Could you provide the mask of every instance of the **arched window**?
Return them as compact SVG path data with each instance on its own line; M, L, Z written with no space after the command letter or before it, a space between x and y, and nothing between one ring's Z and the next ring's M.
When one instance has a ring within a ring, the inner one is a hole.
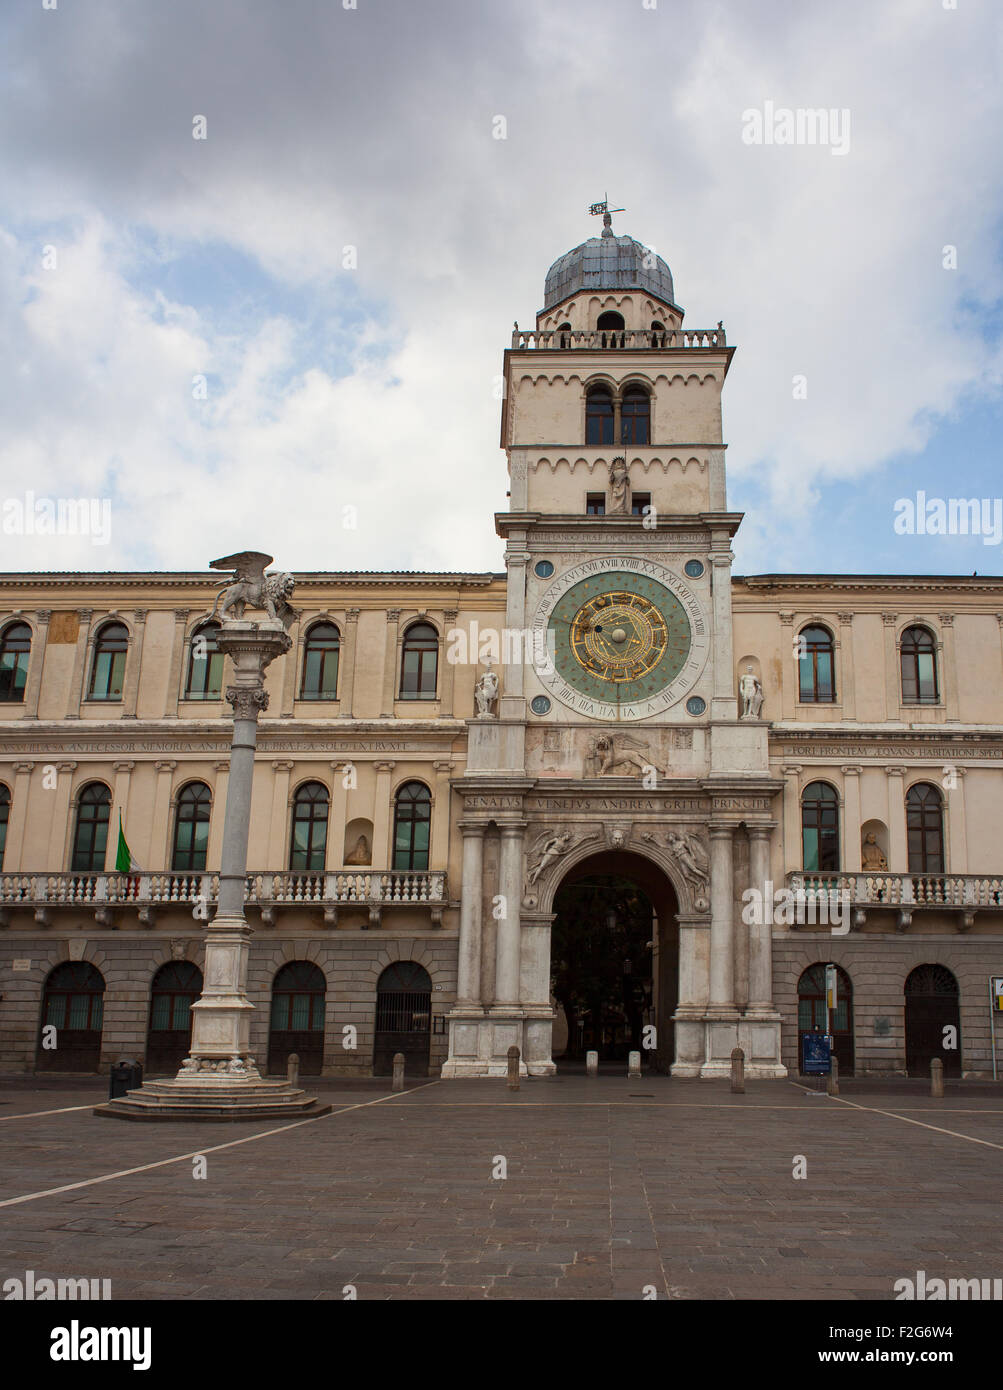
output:
M612 395L607 387L599 386L589 390L586 399L586 436L585 441L587 445L613 444L614 418L614 411Z
M90 783L83 788L78 799L71 866L71 871L98 872L104 871L111 803L111 795L109 789L101 783Z
M417 623L409 627L404 637L401 664L400 700L432 700L436 698L437 686L438 636L435 628L427 623Z
M834 658L834 641L831 633L823 626L808 626L800 634L801 655L799 665L799 678L800 698L801 702L831 702L835 700Z
M429 861L429 848L431 801L429 789L422 782L412 781L404 784L398 790L395 803L393 869L398 870L427 870Z
M936 643L933 635L926 627L912 625L903 632L900 647L902 697L903 703L936 703L939 698L936 655Z
M12 623L4 630L0 643L0 702L23 702L28 670L32 634L29 625L22 623Z
M427 970L417 962L402 959L386 967L378 981L373 1067L373 1075L389 1075L392 1071L394 1053L399 1051L405 1055L405 1075L427 1075L430 1050L432 984Z
M105 982L99 971L88 962L64 962L51 970L45 985L41 1021L42 1027L36 1059L36 1069L66 1072L93 1072L99 1068Z
M4 785L0 783L0 869L2 871L5 848L6 837L10 811L11 798L9 789Z
M313 963L300 960L289 962L278 971L273 983L267 1070L272 1074L285 1073L289 1054L295 1052L300 1058L300 1075L319 1075L323 1059L326 983L324 973Z
M113 622L102 627L95 642L88 699L115 701L122 699L128 643L128 632L124 624Z
M646 391L638 386L630 386L623 394L621 405L621 442L625 444L646 445L650 443L650 400Z
M212 801L212 793L209 787L201 782L193 782L186 785L178 795L175 824L172 859L172 869L176 871L201 871L205 870Z
M303 783L297 790L294 796L289 870L298 871L315 871L324 869L328 820L329 796L325 785L315 781Z
M945 873L943 837L943 802L939 791L933 784L917 783L910 788L906 796L908 867L909 873L936 874Z
M203 983L202 971L189 961L171 961L161 966L154 975L151 986L151 997L145 1068L147 1075L175 1073L189 1050L192 1024L191 1007L201 994Z
M337 693L340 641L339 629L330 622L322 621L312 625L307 633L304 646L303 670L300 698L304 700L337 700Z
M219 626L211 622L202 626L192 635L189 651L189 659L184 698L190 700L217 700L221 698L224 656L218 645Z
M944 1076L961 1076L961 1047L959 987L956 978L949 969L937 963L924 963L912 970L904 983L906 1067L909 1077L930 1077L930 1062L935 1058L942 1060Z
M819 781L808 784L805 788L802 797L803 866L805 871L820 872L838 871L839 867L839 815L838 796L832 785Z
M625 323L623 315L616 311L606 311L598 316L597 327L601 335L600 341L602 348L622 346Z
M558 346L565 349L571 347L571 336L572 327L569 321L560 324L557 331L559 335L558 342Z
M816 963L804 971L798 982L798 1026L800 1039L806 1033L829 1031L829 1023L825 982L826 963ZM844 970L836 966L836 1007L832 1012L831 1029L840 1075L852 1075L854 1067L853 1013L852 1006L852 982ZM803 1065L803 1056L799 1047L799 1054Z

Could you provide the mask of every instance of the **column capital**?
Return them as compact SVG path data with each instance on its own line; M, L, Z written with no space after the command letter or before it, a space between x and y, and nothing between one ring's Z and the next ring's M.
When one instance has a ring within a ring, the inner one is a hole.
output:
M899 777L904 777L908 770L906 766L886 766L885 771L888 776Z
M445 760L434 761L432 765L435 771L440 777L448 775L453 770L453 765L451 761Z
M709 835L712 840L722 840L726 839L731 840L734 835L736 825L730 822L717 822L711 821L709 828Z
M155 763L155 768L158 773L168 773L173 771L178 765L177 760L160 760Z
M786 777L795 777L801 774L803 764L784 764L782 767L782 774Z
M46 610L36 610L35 615L37 621L43 626L48 623L52 615L52 610Z
M836 615L841 625L851 625L855 616L853 612L841 612Z
M782 610L778 612L779 619L784 626L792 626L794 619L794 611L790 610Z
M136 622L141 625L144 624L148 614L148 610L144 609L133 610L133 616Z
M190 614L190 610L186 609L174 609L174 616L176 624L183 626L186 624Z
M858 776L863 770L861 765L847 764L849 765L842 765L840 769L843 774L847 776Z
M131 772L135 766L135 761L128 760L113 762L113 770L117 773Z
M768 823L761 823L747 824L746 828L748 836L751 840L762 840L769 839L772 832L777 826L777 822L773 821Z
M461 821L457 823L464 838L471 837L475 837L482 838L488 827L488 822L466 821Z
M272 765L273 770L277 772L289 772L294 768L295 764L293 760L273 760Z
M894 613L889 613L883 612L881 616L884 627L894 627L897 623L898 619L898 615Z
M528 824L528 820L521 820L515 821L507 820L498 823L498 827L503 837L510 837L521 836Z
M346 611L346 621L350 623L357 623L361 610L358 608L348 608Z
M67 761L56 764L57 770L60 773L70 773L76 770L78 763L75 761Z
M263 689L228 686L226 690L226 699L232 705L234 712L234 718L238 720L257 720L259 714L268 708L269 696Z
M385 617L388 624L395 623L399 621L402 609L387 609L385 612Z
M396 766L396 761L391 760L389 761L380 761L373 764L377 773L386 775L393 771Z
M15 773L21 775L30 775L35 765L31 760L27 762L15 762L13 766Z
M213 764L214 770L218 773L229 771L230 767L230 763L229 759L215 760Z
M937 615L940 622L945 628L952 628L954 624L955 616L954 614L946 613L941 613Z

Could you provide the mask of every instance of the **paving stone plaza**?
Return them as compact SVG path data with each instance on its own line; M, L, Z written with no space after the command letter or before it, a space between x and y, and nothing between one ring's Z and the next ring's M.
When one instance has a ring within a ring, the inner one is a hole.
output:
M524 1081L517 1092L495 1079L414 1082L397 1095L384 1083L319 1082L315 1092L333 1111L295 1124L111 1124L91 1112L104 1095L102 1082L17 1079L0 1088L0 1267L4 1276L109 1279L112 1300L346 1300L467 1300L892 1300L900 1278L1001 1278L999 1218L1003 1145L1003 1092L988 1085L951 1087L939 1101L910 1083L845 1082L837 1099L786 1081L750 1081L744 1094L731 1094L728 1083L607 1074Z

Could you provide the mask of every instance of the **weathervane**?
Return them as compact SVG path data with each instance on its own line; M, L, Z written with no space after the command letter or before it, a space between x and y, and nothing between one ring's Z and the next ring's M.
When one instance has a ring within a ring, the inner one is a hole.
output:
M604 226L603 236L612 236L611 223L611 212L625 212L625 208L610 209L608 203L608 194L604 194L603 201L591 204L589 208L590 215L597 216L602 214Z

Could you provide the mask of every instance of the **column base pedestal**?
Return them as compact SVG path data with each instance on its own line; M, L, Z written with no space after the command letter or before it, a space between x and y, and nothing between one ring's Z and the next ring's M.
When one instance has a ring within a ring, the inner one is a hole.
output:
M520 1048L520 1076L553 1074L548 1071L536 1069L537 1065L544 1066L549 1059L549 1048L546 1058L534 1059L532 1067L527 1063L526 1013L517 1006L494 1007L488 1011L471 1009L455 1010L449 1014L449 1052L440 1074L443 1079L482 1076L506 1077L508 1065L507 1055L509 1047L514 1045ZM530 1026L537 1020L529 1020Z
M144 1121L229 1121L309 1118L329 1113L333 1107L284 1080L262 1080L253 1059L237 1057L230 1059L189 1058L176 1079L148 1081L138 1088L95 1107L93 1113L98 1116Z
M740 1015L735 1011L709 1010L701 1020L677 1015L675 1020L676 1058L670 1070L673 1077L710 1079L731 1077L731 1051L740 1046L745 1054L745 1075L747 1079L785 1079L788 1073L780 1058L780 1016L774 1012Z

